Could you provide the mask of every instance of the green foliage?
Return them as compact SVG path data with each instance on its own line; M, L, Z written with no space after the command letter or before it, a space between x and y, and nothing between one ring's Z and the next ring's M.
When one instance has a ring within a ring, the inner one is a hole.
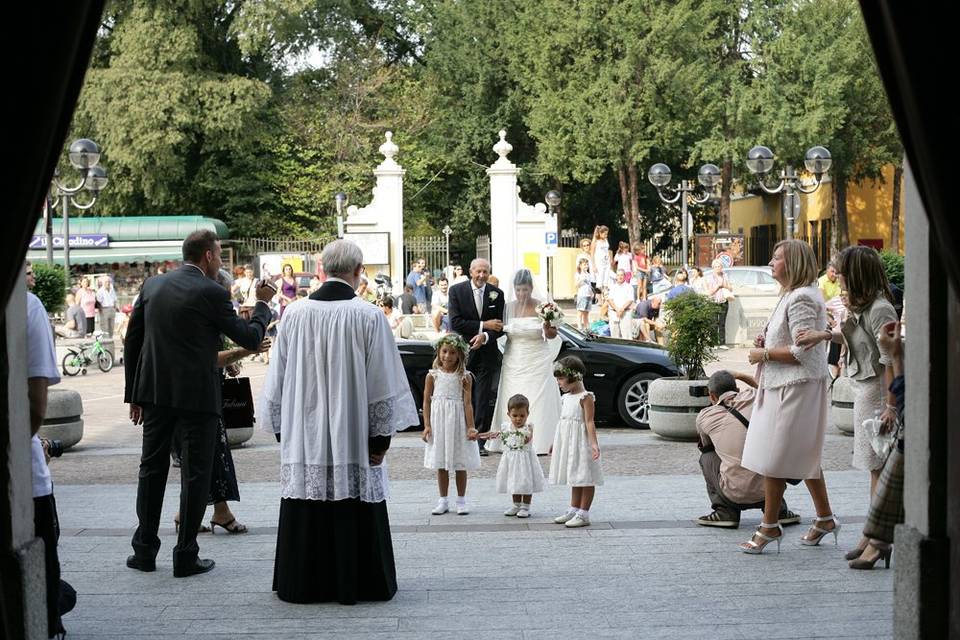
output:
M891 252L884 251L879 254L884 266L885 271L889 281L904 291L904 256Z
M729 163L736 180L751 181L741 160L750 145L764 143L797 166L806 147L823 143L834 154L836 180L875 178L884 163L902 155L857 6L852 0L800 0L788 3L765 0L565 0L464 2L459 0L275 0L268 2L113 0L108 4L69 138L91 137L101 145L111 180L90 215L201 214L225 219L235 236L307 237L330 234L334 228L333 194L344 190L356 206L368 204L384 131L393 130L405 170L405 229L412 235L432 234L449 223L454 253L473 254L475 236L490 232L487 167L497 158L492 150L498 129L506 129L520 173L521 198L539 202L548 188L562 191L561 226L586 231L602 223L613 228L613 241L624 239L624 222L631 236L672 238L679 230L679 212L662 204L644 177L650 163L663 160L674 169L674 181L693 178L701 162ZM699 229L713 221L714 206L692 207ZM305 65L308 53L318 68Z
M665 303L665 310L667 314L666 326L670 337L668 344L670 356L687 378L692 380L704 378L704 364L717 359L712 352L718 338L717 327L720 305L699 294L690 292L680 295Z
M41 301L49 314L55 314L62 310L64 306L67 282L62 265L57 264L53 265L34 261L32 268L35 280L35 285L32 291Z

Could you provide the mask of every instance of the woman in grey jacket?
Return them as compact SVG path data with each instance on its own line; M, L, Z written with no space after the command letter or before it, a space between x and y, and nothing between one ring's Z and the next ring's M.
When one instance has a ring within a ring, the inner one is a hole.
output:
M878 253L873 248L865 246L854 246L843 249L836 261L844 303L850 313L838 331L813 331L802 334L796 342L801 346L808 346L831 340L846 345L845 370L854 387L854 443L852 464L855 468L871 472L870 497L874 495L884 461L874 450L871 444L872 435L862 426L865 421L880 415L884 431L889 431L896 419L896 400L888 390L893 379L893 359L877 338L883 327L898 320L884 267ZM856 548L846 555L848 560L858 557L869 541L863 537Z

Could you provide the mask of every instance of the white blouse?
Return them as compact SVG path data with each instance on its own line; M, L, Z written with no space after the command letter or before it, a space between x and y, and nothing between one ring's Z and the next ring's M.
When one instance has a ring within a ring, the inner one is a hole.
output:
M386 464L369 465L368 439L377 436L393 436L395 432L420 423L389 322L379 308L360 299L340 301L302 300L288 307L280 324L265 384L265 429L281 435L281 497L287 498L332 501L359 497L362 502L381 502L389 496Z

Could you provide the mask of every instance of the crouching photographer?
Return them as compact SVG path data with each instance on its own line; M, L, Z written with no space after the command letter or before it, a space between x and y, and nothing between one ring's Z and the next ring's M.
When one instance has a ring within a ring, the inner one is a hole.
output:
M700 464L713 511L697 519L697 525L726 528L738 528L742 510L764 508L763 477L741 466L742 454L754 402L757 383L753 376L721 370L710 376L707 388L712 405L699 412L696 422L699 438ZM779 522L784 525L798 523L801 516L788 510L785 500L780 505ZM750 386L746 390L738 390L737 379Z

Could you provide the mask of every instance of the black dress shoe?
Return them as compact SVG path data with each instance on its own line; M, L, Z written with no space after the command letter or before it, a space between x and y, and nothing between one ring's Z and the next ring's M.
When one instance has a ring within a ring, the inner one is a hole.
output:
M486 449L482 448L479 451L479 455L483 457L489 456L489 452Z
M152 572L156 570L155 561L139 558L135 555L129 555L126 561L127 567L145 572Z
M183 568L179 568L175 567L173 573L174 577L187 577L208 572L215 567L215 562L211 559L197 559L194 564Z

